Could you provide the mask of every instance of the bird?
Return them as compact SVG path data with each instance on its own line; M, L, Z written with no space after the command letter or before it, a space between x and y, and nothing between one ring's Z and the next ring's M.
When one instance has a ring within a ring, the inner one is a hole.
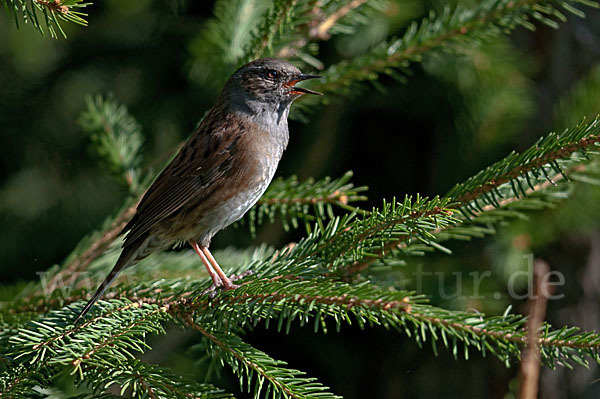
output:
M188 243L198 255L212 279L214 287L230 290L238 287L223 271L209 250L211 240L215 234L240 218L257 202L270 184L289 139L288 116L292 103L304 94L323 95L318 92L296 86L298 82L322 77L302 73L299 68L286 61L275 58L261 58L243 65L227 80L215 103L189 139L149 187L138 204L134 216L119 234L125 235L121 253L113 268L73 322L78 323L88 312L122 270L135 264L156 251Z

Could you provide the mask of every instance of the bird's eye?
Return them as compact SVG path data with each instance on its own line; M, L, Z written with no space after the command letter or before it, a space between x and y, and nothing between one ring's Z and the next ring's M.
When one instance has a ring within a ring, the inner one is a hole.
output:
M268 77L273 79L278 77L279 75L279 73L277 71L273 70L269 70L267 73L267 75Z

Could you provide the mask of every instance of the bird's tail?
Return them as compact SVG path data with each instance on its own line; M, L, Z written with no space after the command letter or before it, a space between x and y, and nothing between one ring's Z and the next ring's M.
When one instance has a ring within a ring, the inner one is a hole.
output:
M122 252L115 265L108 275L101 284L92 297L85 306L74 321L76 325L88 312L123 269L134 264L146 256L146 249L148 240L143 237L133 242L126 244L123 249Z

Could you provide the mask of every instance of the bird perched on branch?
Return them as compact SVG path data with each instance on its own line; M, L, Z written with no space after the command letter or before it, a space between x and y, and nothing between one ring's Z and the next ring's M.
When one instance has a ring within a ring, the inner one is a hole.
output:
M258 200L266 189L273 177L289 138L287 118L292 102L304 94L321 94L295 85L301 81L320 77L301 73L298 68L283 60L266 58L253 61L241 67L227 81L216 103L181 150L156 179L140 201L133 219L127 224L122 233L127 233L121 254L114 267L75 320L79 321L90 309L120 272L156 251L179 243L188 242L200 257L213 281L214 286L229 290L237 287L222 270L208 249L212 238L216 233L242 217Z

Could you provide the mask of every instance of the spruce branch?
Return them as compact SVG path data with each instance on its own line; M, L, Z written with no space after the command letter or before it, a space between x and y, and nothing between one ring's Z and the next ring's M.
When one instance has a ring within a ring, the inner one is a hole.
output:
M342 274L347 280L354 274L359 273L391 253L400 251L404 254L420 254L419 250L436 249L448 251L439 243L449 239L468 239L494 233L493 225L497 225L504 220L523 216L522 210L538 209L552 205L556 200L564 198L571 188L570 180L594 184L599 173L597 166L590 157L600 146L600 119L587 123L583 122L578 125L559 134L551 133L539 140L521 154L514 152L460 184L451 189L443 198L448 201L447 209L434 209L430 211L432 217L443 216L443 212L455 212L455 217L451 222L441 226L427 230L429 241L409 242L406 237L399 237L384 244L375 256L358 259L341 267Z
M397 330L416 340L420 346L428 340L434 343L440 341L457 356L459 344L463 345L466 357L470 346L483 353L489 352L506 362L519 359L521 351L528 341L525 317L506 313L501 316L487 316L465 312L450 311L426 304L423 297L403 291L384 291L367 283L349 285L331 280L314 281L288 279L267 281L263 280L249 283L234 291L222 294L209 302L203 299L187 303L185 307L176 309L176 314L184 318L193 317L195 322L201 325L205 324L222 331L217 320L223 320L230 327L234 325L242 327L247 323L254 325L263 319L268 327L272 319L278 331L288 331L295 320L304 326L312 321L316 332L320 327L326 330L326 319L333 319L337 329L344 323L357 322L361 328L374 324ZM552 367L573 362L588 365L584 357L588 356L596 362L600 361L600 335L586 332L581 333L574 327L553 330L549 325L543 324L538 342L544 363Z
M240 380L240 387L248 392L252 392L255 399L262 397L303 399L308 398L324 398L336 399L341 397L327 392L329 388L322 385L314 378L306 377L304 372L297 370L286 368L286 362L276 360L246 343L233 333L222 333L205 328L191 319L187 320L189 326L202 334L209 343L209 350L215 357L223 359L233 370Z
M236 373L243 371L247 383L258 396L264 381L274 386L267 392L278 391L299 396L322 391L321 385L304 377L246 344L231 331L264 321L267 325L274 320L278 330L288 331L296 319L302 324L313 323L316 330L326 327L328 319L333 321L338 329L342 324L356 322L363 328L374 324L403 332L421 345L430 340L435 351L439 341L457 356L461 345L466 357L470 347L484 353L491 353L506 362L518 359L529 338L524 317L508 314L489 317L479 314L449 311L426 304L423 297L402 291L384 291L368 283L348 285L332 279L311 280L289 278L253 279L235 290L223 293L212 299L201 295L200 286L186 293L158 298L134 296L100 303L94 317L75 329L70 323L75 314L72 306L53 313L44 319L31 323L11 339L17 365L33 362L41 372L55 366L76 372L85 380L98 367L113 367L113 363L132 362L130 350L143 351L146 347L144 335L163 333L161 326L169 320L179 320L183 325L201 331L215 346L211 352L216 356L223 356ZM572 362L587 364L586 356L600 362L600 334L581 333L575 328L552 329L544 324L538 341L543 361L550 366Z
M561 164L587 161L584 157L587 151L595 148L600 141L600 120L596 119L589 123L582 123L571 129L567 129L562 134L551 133L541 138L527 150L520 154L514 153L477 174L463 183L456 186L445 195L463 204L467 204L486 195L496 196L499 189L512 181L515 183L510 186L513 196L520 197L524 192L522 185L531 188L537 183L544 180L554 184L547 174L556 171L559 175L564 168L557 161L562 160ZM583 153L572 160L571 156L579 152ZM490 200L495 206L494 201Z
M380 74L387 74L398 77L407 73L410 64L421 62L428 53L441 50L459 52L466 46L471 46L503 33L509 32L521 26L530 29L536 29L531 20L553 27L557 27L556 20L564 21L566 17L562 11L582 17L584 14L575 5L598 7L598 2L587 0L484 0L472 9L458 6L453 10L445 8L443 13L438 16L432 13L419 23L415 22L410 26L402 37L396 40L382 43L368 52L349 61L343 61L327 68L323 73L325 80L321 83L315 81L311 87L325 94L323 98L305 98L299 101L303 113L323 101L329 101L337 96L349 96L358 83L376 80Z
M75 312L71 306L52 312L44 318L29 323L10 338L11 368L25 366L31 370L30 374L43 376L48 381L52 380L60 373L77 374L81 381L88 377L90 372L103 377L93 379L98 389L126 379L125 369L132 365L133 351L142 352L148 347L145 341L145 335L164 333L162 325L170 318L164 309L152 304L141 305L137 302L128 302L114 301L107 306L104 301L99 307L102 313L81 325L73 327L72 322ZM158 383L159 378L153 377L150 369L144 379L145 383L140 382L143 365L136 364L134 379L148 392L151 388L152 377ZM11 380L10 374L2 376L10 380L4 385L7 392L22 385L17 375ZM170 379L172 387L183 386L181 381ZM107 378L115 379L107 384ZM214 387L207 391L216 392ZM123 373L115 373L115 368ZM130 380L125 385L132 385ZM157 397L174 397L158 395ZM205 389L197 385L197 389Z
M17 28L19 28L20 20L24 23L31 23L34 28L44 35L44 24L52 38L58 38L58 31L66 39L66 35L60 24L61 21L68 22L83 26L87 26L86 18L87 14L76 10L86 7L92 3L81 0L0 0L9 16L12 14Z
M95 393L102 392L114 384L121 387L121 394L126 390L133 397L161 398L168 399L172 398L189 399L195 398L208 399L217 399L232 398L233 396L209 384L201 384L173 373L170 369L145 363L137 359L133 359L110 366L104 365L93 365L88 367L86 371L86 380Z
M577 165L569 171L551 176L549 179L530 188L525 189L525 197L514 197L501 199L496 205L485 205L468 219L458 213L456 217L459 223L435 229L429 232L436 239L429 242L429 247L420 242L416 243L410 243L403 237L385 244L376 256L370 257L353 263L342 268L342 278L349 281L352 276L365 270L387 256L397 255L400 250L402 254L407 247L411 246L412 250L405 253L422 254L419 250L424 251L436 249L451 253L447 248L443 247L440 243L451 239L468 240L475 237L480 238L497 232L492 226L498 224L507 219L512 219L523 215L512 210L502 211L502 209L516 203L529 204L531 196L538 193L542 193L546 190L555 188L556 184L573 173L582 173L586 170L585 165ZM547 206L548 203L538 200L533 200L536 206ZM457 206L460 202L452 205Z
M166 321L163 309L148 304L141 308L138 303L113 301L109 306L101 305L102 315L93 318L82 325L74 327L71 323L75 313L73 308L68 307L53 312L44 318L36 321L32 321L10 340L13 347L14 360L22 364L32 364L41 370L45 367L59 366L68 367L71 374L78 373L82 378L87 365L103 365L110 366L132 358L131 350L142 352L147 347L144 338L147 333L163 333L161 322Z
M249 47L255 37L254 33L262 18L266 13L271 3L264 0L217 0L214 6L214 16L203 28L191 44L191 51L194 57L191 65L190 72L192 79L202 82L217 91L236 68L242 65L243 61L249 56L245 50Z
M98 95L94 97L88 96L86 100L87 109L80 115L79 123L83 130L90 135L94 150L104 162L106 167L112 172L119 181L123 180L134 194L138 190L140 182L140 166L141 156L140 151L143 141L140 125L129 113L125 106L117 103L111 94L105 98Z
M272 2L271 6L265 14L253 35L253 38L249 45L245 55L242 60L246 62L259 58L264 55L267 49L271 47L277 34L283 31L285 22L291 22L291 16L299 0L278 0Z
M308 43L328 40L332 34L341 32L350 33L357 25L368 23L368 18L362 18L375 10L380 11L387 2L358 0L343 2L328 0L324 1L306 0L284 0L273 2L269 10L263 15L262 20L257 26L253 34L253 39L248 47L243 62L273 54L277 57L286 59L298 58L318 69L323 69L323 63L312 56L313 51L306 51Z
M275 320L277 331L288 331L296 319L303 325L313 321L315 332L322 328L326 330L326 318L332 317L338 329L344 323L351 323L353 319L363 328L368 325L375 324L404 332L421 344L427 340L422 331L424 327L434 342L440 340L457 355L457 344L461 342L480 351L489 350L501 359L518 358L521 349L528 341L526 318L506 312L503 316L492 316L447 310L426 304L424 296L405 291L387 291L365 282L358 284L345 284L333 278L315 279L282 275L263 279L253 275L237 290L223 293L212 299L201 295L202 285L186 293L172 296L164 296L164 300L151 297L132 296L128 300L155 306L186 323L192 318L196 323L218 328L221 322L227 331L234 326L243 327L265 321L268 328L271 320ZM568 361L587 364L583 356L588 356L600 363L600 334L586 332L580 333L577 327L566 327L556 330L544 323L538 342L544 362L553 367ZM497 347L490 348L489 339L494 340ZM448 337L453 339L451 348Z
M417 198L414 203L410 203L408 196L399 208L400 212L397 216L393 214L397 211L394 204L391 208L392 216L391 218L384 204L384 212L378 215L374 214L362 220L357 229L346 230L343 234L351 237L351 246L338 246L336 242L326 245L330 248L324 248L327 252L332 251L326 255L330 259L334 266L347 264L349 260L361 259L372 256L372 251L384 247L387 242L396 240L399 236L408 241L416 240L426 242L433 237L429 232L432 228L436 229L454 223L453 211L448 208L446 203L436 198L429 202L424 199ZM344 257L349 249L353 251L352 258L350 259Z
M349 171L338 179L325 178L319 181L310 178L300 183L295 176L285 179L277 179L273 181L265 193L258 202L249 212L245 219L249 221L251 232L254 233L256 226L262 224L267 217L272 223L278 215L287 231L290 227L290 223L294 228L298 227L299 219L309 222L319 219L334 218L334 212L333 207L335 206L347 211L363 212L360 209L348 204L353 202L365 200L365 196L358 194L367 190L367 186L355 187L350 181L353 174Z
M334 2L328 2L328 7L324 7L323 2L316 2L312 8L306 8L307 21L300 28L303 32L299 37L293 40L287 40L288 43L280 48L277 53L277 57L288 59L298 55L301 51L309 42L318 41L325 41L331 38L331 31L339 21L365 4L367 0L353 0L345 4L331 4ZM340 6L331 10L330 8ZM374 6L372 1L371 6Z
M44 318L31 322L10 339L13 349L12 354L15 360L22 364L28 363L38 365L56 365L72 367L71 373L83 376L83 368L86 364L119 362L133 358L131 350L142 352L147 348L144 337L150 333L156 334L163 333L162 322L167 320L164 310L157 306L148 304L141 306L135 302L112 301L108 306L100 306L101 315L92 318L79 326L72 326L74 311L70 306L52 312Z
M35 398L40 393L35 389L40 386L44 386L48 385L48 379L34 368L21 365L15 365L9 362L0 374L0 397L13 398Z
M382 209L375 209L355 220L352 216L333 220L322 231L316 230L314 237L319 237L318 242L311 245L309 250L304 250L303 246L308 245L302 242L294 248L289 256L295 256L298 252L298 259L317 257L334 274L343 273L347 266L360 260L375 257L381 250L385 250L387 243L399 241L418 242L432 245L434 237L429 231L444 228L460 221L455 217L456 210L452 208L450 200L436 197L429 199L418 196L414 199L408 196L401 202L384 202ZM315 238L309 236L308 241Z

